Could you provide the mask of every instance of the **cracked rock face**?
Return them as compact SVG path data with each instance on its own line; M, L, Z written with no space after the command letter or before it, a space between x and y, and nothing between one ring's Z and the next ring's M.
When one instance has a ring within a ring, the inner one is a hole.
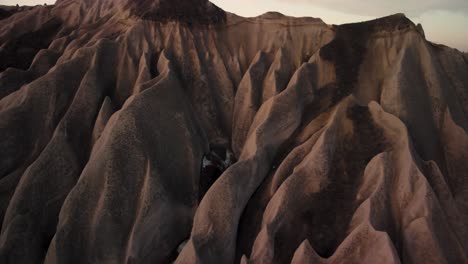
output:
M331 26L313 18L294 18L271 12L255 18L244 18L223 11L207 1L59 0L55 6L40 6L14 13L0 20L0 263L368 263L466 263L468 247L468 164L468 56L450 48L428 42L419 27L401 14L361 23Z

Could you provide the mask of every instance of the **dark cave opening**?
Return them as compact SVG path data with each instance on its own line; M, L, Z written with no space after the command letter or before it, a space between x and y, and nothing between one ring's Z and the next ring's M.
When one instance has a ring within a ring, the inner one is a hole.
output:
M229 147L222 145L210 144L210 151L206 154L204 156L202 160L200 177L199 192L199 201L201 201L204 196L209 189L215 182L231 165L235 163L236 159L232 151Z

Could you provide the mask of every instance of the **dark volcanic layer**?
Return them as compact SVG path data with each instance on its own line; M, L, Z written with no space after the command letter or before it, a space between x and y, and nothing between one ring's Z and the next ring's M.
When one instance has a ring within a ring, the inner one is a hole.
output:
M2 8L0 8L0 20L3 19L7 18L12 15L13 15L13 12L10 11Z
M209 0L180 0L175 3L171 0L143 0L139 1L129 1L127 6L131 14L142 19L163 22L176 21L182 24L187 25L199 24L199 25L222 24L226 22L226 13L222 10L208 1Z
M451 48L435 45L426 40L422 29L400 14L362 23L334 26L325 25L320 19L287 17L275 12L252 18L243 18L223 11L207 1L58 0L54 7L37 7L16 13L0 21L0 263L283 263L467 263L468 245L468 56Z

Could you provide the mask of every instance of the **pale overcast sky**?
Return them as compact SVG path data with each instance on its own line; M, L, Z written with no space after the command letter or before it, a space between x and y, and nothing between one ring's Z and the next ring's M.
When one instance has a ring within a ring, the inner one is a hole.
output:
M268 11L276 11L293 16L302 16L321 17L326 23L333 24L338 24L363 21L395 13L404 13L416 23L421 23L429 40L456 48L463 51L468 52L468 0L356 0L352 1L348 0L212 0L212 2L227 11L243 16L256 16ZM0 4L7 5L13 5L17 3L23 5L41 4L46 3L51 4L56 1L44 0L40 1L36 0L0 0Z

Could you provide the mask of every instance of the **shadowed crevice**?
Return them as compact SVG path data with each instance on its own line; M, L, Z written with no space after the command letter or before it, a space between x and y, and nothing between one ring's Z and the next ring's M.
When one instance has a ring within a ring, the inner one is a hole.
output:
M0 72L2 72L9 67L27 70L39 51L48 47L61 28L62 24L60 20L55 17L44 24L39 30L26 33L17 38L10 40L0 51Z

